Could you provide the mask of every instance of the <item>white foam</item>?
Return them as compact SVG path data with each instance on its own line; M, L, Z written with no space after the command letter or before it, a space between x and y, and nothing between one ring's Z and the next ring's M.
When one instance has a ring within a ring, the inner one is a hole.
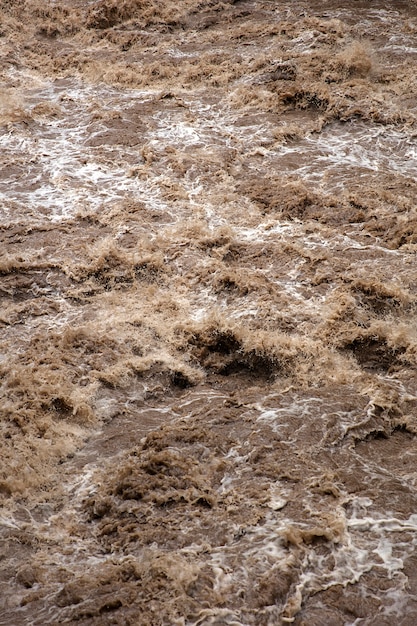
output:
M352 121L344 124L332 124L319 133L311 134L304 139L281 146L277 149L275 158L271 159L275 167L283 173L299 175L303 179L312 181L332 190L342 189L349 181L354 182L359 177L374 172L388 172L393 171L404 175L417 176L417 165L415 161L416 145L406 130L401 131L394 127L365 124L359 121Z
M130 97L115 90L86 87L79 84L66 92L50 83L31 94L33 99L59 102L63 113L58 120L50 119L28 129L14 125L9 132L2 135L3 157L8 157L12 163L27 163L30 154L29 165L20 177L12 176L0 180L0 200L9 204L13 202L22 207L21 211L27 214L27 207L51 221L58 221L72 217L81 210L95 212L103 205L122 200L125 196L140 198L147 203L156 204L166 209L166 205L161 199L158 187L150 181L140 180L130 175L130 167L123 158L129 150L138 159L138 152L123 146L104 146L99 150L85 144L95 134L90 132L91 114L89 110L93 96L100 99L100 107L111 109L114 101L123 106L123 100L130 104L134 98L143 103L151 96L149 92L130 92Z
M357 530L368 530L390 532L415 531L417 532L417 514L413 514L407 520L401 520L393 517L391 518L375 518L368 516L361 518L352 518L347 521L348 527Z

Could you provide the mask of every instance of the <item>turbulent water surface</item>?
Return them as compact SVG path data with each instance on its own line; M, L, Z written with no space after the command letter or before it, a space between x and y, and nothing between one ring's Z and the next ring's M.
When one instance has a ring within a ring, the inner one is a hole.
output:
M412 1L224 0L3 0L0 4L0 380L1 388L0 525L0 625L263 626L414 626L417 622L417 330L416 326L417 172L417 5Z

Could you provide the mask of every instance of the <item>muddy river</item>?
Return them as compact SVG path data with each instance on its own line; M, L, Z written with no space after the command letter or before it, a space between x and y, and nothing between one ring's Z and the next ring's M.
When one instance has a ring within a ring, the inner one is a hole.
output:
M3 0L0 11L0 625L165 626L414 626L417 622L417 73L417 5L411 1L225 0Z

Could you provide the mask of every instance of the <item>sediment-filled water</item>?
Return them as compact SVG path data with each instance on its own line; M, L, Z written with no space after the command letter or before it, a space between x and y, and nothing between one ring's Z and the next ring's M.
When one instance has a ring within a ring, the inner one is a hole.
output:
M414 2L363 1L101 0L0 2L0 412L0 625L7 626L73 624L79 626L277 626L414 626L417 622L417 268L417 8Z

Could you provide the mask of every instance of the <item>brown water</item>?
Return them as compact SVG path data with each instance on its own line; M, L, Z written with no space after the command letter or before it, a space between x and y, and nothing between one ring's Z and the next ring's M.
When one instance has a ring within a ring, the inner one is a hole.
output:
M413 2L223 1L22 1L1 3L0 169L0 366L1 398L0 624L8 626L57 624L98 625L177 625L414 626L417 622L417 330L416 326L417 170L417 5Z

